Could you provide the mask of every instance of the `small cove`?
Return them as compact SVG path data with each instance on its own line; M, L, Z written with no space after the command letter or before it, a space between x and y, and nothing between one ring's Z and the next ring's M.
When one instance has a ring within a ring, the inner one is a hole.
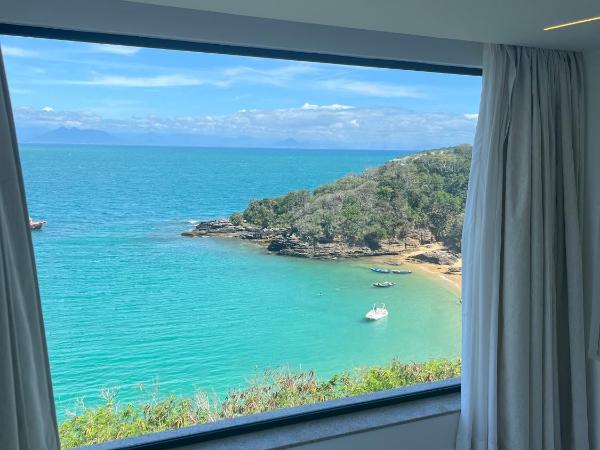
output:
M436 275L416 269L412 275L395 277L396 287L376 290L371 282L384 280L387 276L371 273L369 260L318 261L272 255L255 245L234 239L184 239L178 234L192 225L187 221L225 216L244 208L250 199L284 194L293 189L312 188L352 172L357 173L405 153L401 152L246 149L210 149L90 146L22 146L21 155L31 216L49 221L43 232L33 234L56 402L59 419L82 398L88 406L98 402L101 388L118 388L118 401L140 401L158 384L161 394L191 395L197 388L222 396L268 368L314 369L321 378L356 367L384 364L393 357L408 362L460 355L460 308L457 290ZM391 315L377 324L363 321L364 314L374 302L386 302Z

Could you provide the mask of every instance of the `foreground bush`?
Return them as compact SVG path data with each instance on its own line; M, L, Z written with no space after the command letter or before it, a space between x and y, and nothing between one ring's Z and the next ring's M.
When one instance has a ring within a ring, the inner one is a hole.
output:
M114 393L103 392L105 403L98 407L86 407L59 426L62 448L69 448L176 428L228 418L324 401L460 376L461 360L440 359L423 363L403 364L395 360L386 366L361 369L336 375L326 380L319 380L312 371L296 373L284 370L268 370L260 377L251 381L248 388L231 391L223 401L211 399L203 392L199 391L192 397L178 397L172 395L166 398L152 398L147 403L120 405Z

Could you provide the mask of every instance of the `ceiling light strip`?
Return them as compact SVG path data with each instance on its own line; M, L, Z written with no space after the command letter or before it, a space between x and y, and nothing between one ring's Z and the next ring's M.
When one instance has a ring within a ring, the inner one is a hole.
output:
M600 20L600 16L595 16L597 17L592 17L584 19L569 22L555 25L546 27L545 26L544 31L548 31L580 24L587 23L595 21Z

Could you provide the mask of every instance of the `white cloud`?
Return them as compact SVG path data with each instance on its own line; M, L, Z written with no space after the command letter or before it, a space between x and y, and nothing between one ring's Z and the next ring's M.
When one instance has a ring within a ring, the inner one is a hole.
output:
M320 87L327 90L344 91L365 96L378 97L411 98L423 98L427 96L420 87L385 83L369 82L356 80L342 79L332 79L320 82Z
M53 108L49 106L46 106L42 108L42 111L47 112L53 112L54 110Z
M139 52L141 48L135 47L118 45L104 44L93 44L92 47L93 51L104 53L108 53L110 54L128 56L133 55Z
M342 105L340 104L322 105L311 104L307 102L301 106L301 109L308 110L316 110L320 109L333 110L341 110L354 108L352 106Z
M91 86L134 87L152 88L209 85L219 87L227 87L234 84L263 84L281 86L286 86L292 83L300 82L302 77L319 70L313 65L302 63L298 63L270 69L259 69L243 66L226 68L218 70L201 72L175 73L163 75L135 76L124 75L102 74L90 80L69 80L47 81L51 84L86 85Z
M101 73L90 79L56 80L46 80L39 83L53 84L145 88L181 87L207 85L218 87L227 87L235 85L266 85L283 87L294 86L301 86L306 89L315 89L347 93L370 97L391 98L426 98L428 95L423 87L390 83L364 81L346 78L323 78L323 69L312 63L294 63L272 68L257 68L245 66L228 67L210 70L185 71L163 74L131 75L127 74ZM345 105L326 105L332 108L344 108ZM99 46L112 48L116 46ZM124 47L128 51L132 48Z
M259 75L264 76L286 76L295 75L318 72L319 71L318 67L308 63L298 63L269 69L261 69L252 67L244 66L231 67L224 70L224 73L229 76Z
M1 48L3 56L10 57L20 57L24 58L31 57L35 57L38 55L37 52L17 47L7 46L2 45Z
M100 129L114 133L151 133L178 135L214 136L222 138L276 143L292 140L304 146L338 148L425 149L473 141L476 122L462 114L431 112L419 112L391 107L378 108L344 107L340 105L318 105L308 104L293 108L262 110L241 110L230 114L220 115L169 117L147 116L122 119L106 119L92 112L45 111L32 108L15 108L16 123L21 126L33 125L50 127L69 126Z
M110 127L110 121L104 120L98 116L87 112L75 111L56 111L49 107L40 108L40 109L29 107L18 107L13 108L16 124L19 126L31 126L53 128L64 126L69 127L80 127L95 128Z
M196 86L208 84L215 86L224 87L230 84L226 81L210 80L188 75L178 74L163 75L144 77L118 76L111 75L101 76L91 80L76 80L59 82L60 84L83 85L99 86L122 87L145 88L173 87L190 86Z
M466 113L465 112L464 117L471 120L477 120L478 118L478 113Z
M315 65L308 63L296 63L279 67L267 69L259 69L246 66L231 67L223 70L223 76L233 82L248 82L252 83L273 85L280 86L284 86L301 77L310 74L315 74L321 70Z

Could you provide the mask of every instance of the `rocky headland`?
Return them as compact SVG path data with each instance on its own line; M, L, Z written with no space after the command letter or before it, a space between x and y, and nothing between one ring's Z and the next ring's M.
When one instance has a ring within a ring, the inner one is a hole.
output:
M435 243L434 237L429 230L414 230L402 239L390 239L379 242L377 249L364 245L351 245L340 239L324 243L312 243L304 241L288 228L280 228L262 227L246 223L236 225L228 218L219 219L199 222L192 230L184 231L181 236L192 237L214 236L230 237L253 241L270 251L281 255L322 259L331 259L374 256L399 255L407 251L413 251L427 244Z
M368 169L360 175L350 174L335 181L318 187L312 191L304 190L290 192L283 196L251 200L245 210L234 213L230 217L199 222L193 229L182 233L186 237L221 236L253 241L275 254L307 258L328 259L363 257L379 257L401 255L400 259L417 263L456 268L460 257L460 243L471 153L470 146L463 145L455 147L422 152L390 161L379 167Z

